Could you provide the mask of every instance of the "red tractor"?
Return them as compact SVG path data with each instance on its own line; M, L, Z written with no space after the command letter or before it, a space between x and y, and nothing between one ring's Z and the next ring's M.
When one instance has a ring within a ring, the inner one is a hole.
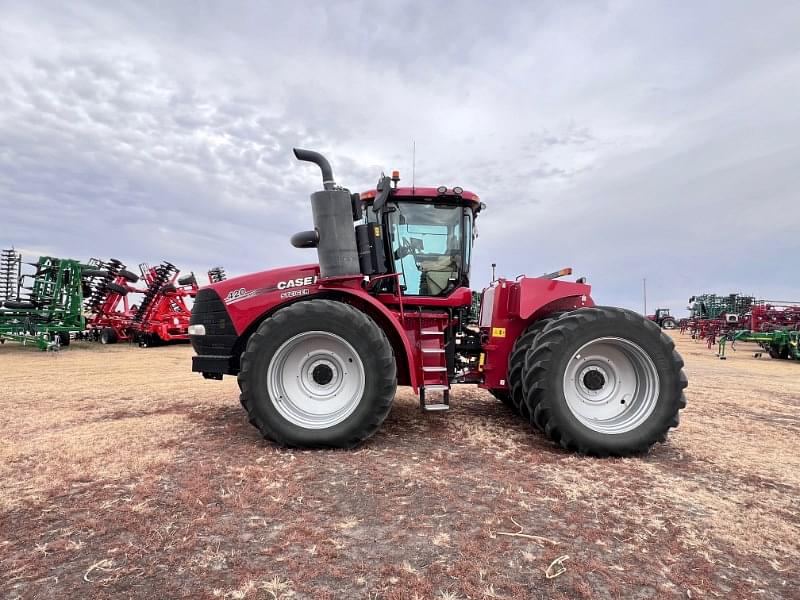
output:
M658 324L663 329L676 329L676 322L670 313L670 309L664 308L657 308L654 315L647 315L647 319L648 319Z
M449 409L451 384L478 384L564 448L588 454L622 456L645 452L655 443L665 440L669 429L678 425L679 411L685 407L683 362L669 339L655 323L629 310L595 306L585 280L570 282L555 280L572 272L569 268L545 276L498 279L482 292L478 317L471 319L472 292L468 286L475 221L485 206L474 193L459 188L398 187L399 175L381 176L375 189L359 195L335 185L330 163L317 152L295 149L297 159L314 163L322 170L323 189L310 195L315 229L292 236L294 247L316 248L319 263L275 269L229 279L198 290L188 331L194 349L193 370L212 380L236 374L249 421L267 438L287 446L352 447L374 434L388 414L398 385L412 386L426 412Z

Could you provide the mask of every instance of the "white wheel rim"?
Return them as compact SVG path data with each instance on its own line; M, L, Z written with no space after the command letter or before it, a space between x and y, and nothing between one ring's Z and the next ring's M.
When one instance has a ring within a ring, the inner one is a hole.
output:
M322 331L311 331L298 334L283 343L274 354L268 368L267 377L268 393L276 410L289 422L306 429L321 429L333 426L343 421L354 412L361 400L365 386L365 370L361 359L351 344L338 335Z
M613 337L604 337L590 341L579 348L569 360L563 379L563 389L568 408L581 423L593 431L606 434L621 434L636 429L653 413L659 397L659 378L655 365L650 357L640 346L626 339Z

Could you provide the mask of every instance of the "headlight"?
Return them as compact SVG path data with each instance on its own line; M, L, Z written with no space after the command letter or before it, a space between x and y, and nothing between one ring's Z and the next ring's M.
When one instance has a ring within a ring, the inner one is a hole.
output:
M201 324L197 325L190 325L188 328L188 335L205 335L206 333L204 325Z

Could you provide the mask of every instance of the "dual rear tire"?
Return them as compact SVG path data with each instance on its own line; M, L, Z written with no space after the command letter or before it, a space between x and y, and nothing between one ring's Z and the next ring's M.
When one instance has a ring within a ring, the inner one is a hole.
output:
M665 440L669 429L678 425L680 411L687 404L683 393L687 380L682 370L683 362L670 338L654 323L634 312L617 308L597 307L576 310L547 321L527 343L522 366L509 371L509 388L521 390L520 414L565 449L598 456L625 456L644 453L654 444ZM523 340L536 323L518 339ZM511 361L520 361L512 351Z

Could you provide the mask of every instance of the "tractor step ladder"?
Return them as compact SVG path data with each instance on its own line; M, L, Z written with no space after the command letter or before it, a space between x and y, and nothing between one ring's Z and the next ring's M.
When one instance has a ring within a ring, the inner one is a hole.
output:
M422 361L422 383L419 390L420 406L424 411L434 412L450 410L449 393L450 389L446 361L446 355L444 347L444 332L441 328L446 323L442 320L437 320L432 324L420 322L419 339ZM429 392L441 393L441 400L437 402L428 402L427 396Z

